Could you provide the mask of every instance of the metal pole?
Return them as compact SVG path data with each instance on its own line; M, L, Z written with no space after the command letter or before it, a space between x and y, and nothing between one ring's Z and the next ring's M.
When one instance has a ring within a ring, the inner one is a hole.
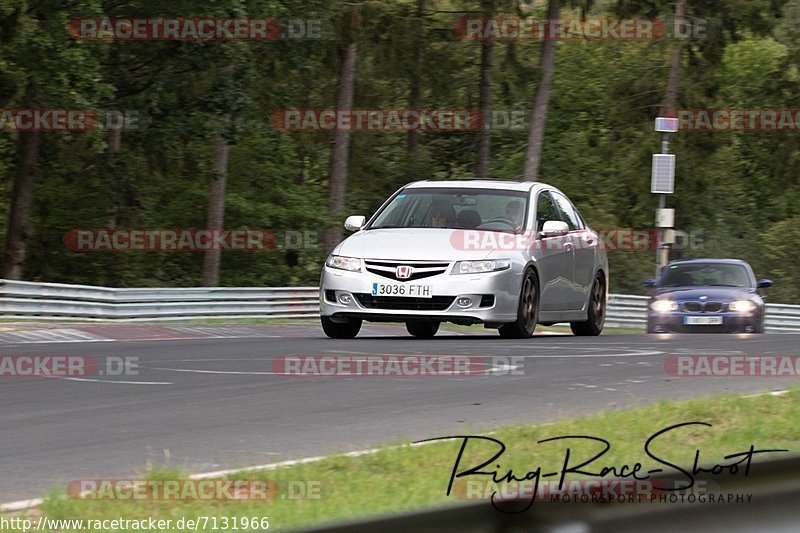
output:
M665 238L666 229L662 228L659 228L659 246L656 252L656 278L658 278L662 269L669 263L669 253L670 245L664 242ZM665 155L669 153L669 147L668 134L664 133L662 137L662 148L661 153ZM659 196L659 211L665 208L666 195L662 193Z
M656 280L660 275L662 266L662 250L665 245L663 241L665 237L665 232L664 228L658 228L659 240L659 244L656 253L655 270L655 274ZM663 209L665 206L665 194L659 194L659 209Z

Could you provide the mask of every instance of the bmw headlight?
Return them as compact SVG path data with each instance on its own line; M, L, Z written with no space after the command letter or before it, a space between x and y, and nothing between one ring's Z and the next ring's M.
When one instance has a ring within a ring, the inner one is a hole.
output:
M495 259L493 260L467 261L460 261L456 263L452 272L454 274L469 274L484 273L500 271L509 269L511 266L511 259Z
M334 255L330 255L326 261L326 266L333 268L345 270L353 272L361 272L361 260L358 258Z
M750 300L737 300L739 301L734 301L729 304L729 308L731 311L745 313L752 313L757 307L755 303Z
M678 308L678 304L674 301L662 299L663 300L656 300L650 304L650 308L654 311L660 313L666 313L672 311L676 311Z

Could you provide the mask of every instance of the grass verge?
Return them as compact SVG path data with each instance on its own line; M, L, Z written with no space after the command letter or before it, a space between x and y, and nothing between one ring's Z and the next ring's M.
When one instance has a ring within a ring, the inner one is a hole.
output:
M100 520L117 518L140 519L151 517L176 521L181 518L216 517L220 524L224 517L269 517L270 530L283 530L295 527L393 512L399 512L458 502L457 496L446 497L445 492L461 441L444 441L417 447L405 445L384 448L376 453L354 457L332 456L320 461L266 471L240 472L230 479L276 481L280 488L279 497L269 501L188 501L170 502L147 500L82 500L66 498L64 487L53 491L39 508L20 515L32 518ZM522 425L503 427L491 435L508 446L500 461L504 472L511 467L519 476L540 466L546 471L560 471L567 445L572 449L572 457L591 457L598 449L597 444L578 441L538 444L539 440L566 435L590 435L603 438L611 443L611 450L593 464L595 472L604 466L643 463L644 471L658 465L644 453L643 446L648 437L669 426L694 421L709 423L713 427L689 426L664 434L651 447L651 451L673 464L690 466L696 450L701 452L700 464L724 463L724 455L746 451L752 443L757 448L800 450L800 388L781 396L763 395L752 397L728 396L679 402L662 402L644 407L536 426ZM460 465L477 465L480 459L490 457L494 448L483 440L470 443ZM148 479L183 479L187 474L176 471L149 472ZM767 456L757 456L753 464L763 459ZM79 531L66 527L60 531Z

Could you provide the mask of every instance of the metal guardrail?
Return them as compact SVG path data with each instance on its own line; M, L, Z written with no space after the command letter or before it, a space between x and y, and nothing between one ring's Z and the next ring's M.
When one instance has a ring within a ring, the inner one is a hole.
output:
M92 320L179 320L189 318L312 318L318 316L319 302L319 290L315 287L251 288L135 288L123 289L89 286L0 280L0 316L49 320L87 319ZM648 296L610 294L606 322L607 327L630 327L645 329ZM766 331L770 333L789 332L800 332L800 305L767 304Z
M319 288L144 288L122 289L89 286L0 280L0 316L52 320L86 319L117 320L176 320L188 318L305 318L318 316L319 304Z
M649 298L645 296L610 294L609 297L605 325L608 327L632 327L645 329L646 325L647 303Z

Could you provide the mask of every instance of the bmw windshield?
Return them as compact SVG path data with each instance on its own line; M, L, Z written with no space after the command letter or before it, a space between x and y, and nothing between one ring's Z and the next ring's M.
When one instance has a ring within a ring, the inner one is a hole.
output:
M524 230L528 211L528 192L494 189L420 188L409 188L400 192L382 209L366 229L409 228L428 228L473 229L518 233Z
M743 266L736 264L714 263L691 263L683 265L677 264L669 267L664 274L660 286L665 287L717 286L728 287L753 288L753 283L747 271Z

